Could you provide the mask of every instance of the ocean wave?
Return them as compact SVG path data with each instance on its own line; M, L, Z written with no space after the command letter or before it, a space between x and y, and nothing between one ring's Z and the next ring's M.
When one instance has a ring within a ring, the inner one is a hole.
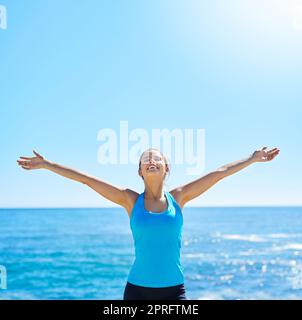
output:
M280 251L293 250L297 251L302 250L302 243L290 243L280 246L273 246L272 249L274 251Z
M186 258L203 258L205 255L202 253L189 253L188 254L184 254L182 255Z
M197 300L222 300L224 299L222 295L212 292L207 292L209 293L205 293L198 297Z
M302 237L302 234L294 234L282 233L279 233L275 234L267 234L266 237L276 239L280 239L293 238Z
M261 234L222 234L218 232L211 235L213 236L211 237L218 238L229 240L235 240L253 242L265 242L272 241L272 239L283 239L302 238L302 234L293 234L281 233Z
M241 241L256 242L265 242L268 240L263 237L255 234L239 235L241 234L226 234L224 235L220 235L221 238L228 240L237 240Z

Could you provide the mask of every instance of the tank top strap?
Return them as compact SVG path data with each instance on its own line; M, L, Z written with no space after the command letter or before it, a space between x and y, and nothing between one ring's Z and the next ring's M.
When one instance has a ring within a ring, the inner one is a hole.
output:
M167 197L168 200L173 201L174 198L173 197L170 193L171 192L165 191L165 193Z
M138 209L139 208L144 205L144 192L140 193L136 201L135 205Z
M175 206L179 208L180 210L181 211L182 211L179 205L173 196L170 192L166 191L166 193L167 197L173 206L175 207Z
M137 198L135 203L132 209L132 212L131 217L133 216L134 212L141 212L144 206L143 197L143 193L141 193Z

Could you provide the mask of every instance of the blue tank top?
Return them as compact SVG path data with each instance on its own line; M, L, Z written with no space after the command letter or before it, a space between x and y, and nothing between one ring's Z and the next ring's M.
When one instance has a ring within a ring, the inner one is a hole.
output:
M182 237L183 218L181 209L172 195L168 192L164 192L166 198L168 203L168 207L165 211L158 213L147 211L144 205L144 197L145 191L138 196L131 213L130 220L130 225L133 237L135 249L135 259L128 276L128 282L136 285L148 287L165 287L178 285L184 283L183 271L180 260L180 253Z

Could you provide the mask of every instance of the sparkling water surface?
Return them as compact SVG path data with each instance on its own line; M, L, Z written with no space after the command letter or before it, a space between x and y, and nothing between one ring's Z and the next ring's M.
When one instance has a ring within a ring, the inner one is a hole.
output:
M112 299L121 300L129 271L134 260L134 248L128 216L124 210L119 208L63 208L59 209L0 209L0 265L5 266L7 273L7 289L0 289L0 299ZM183 210L184 221L181 257L188 299L302 299L302 207L209 207L207 208L187 208Z

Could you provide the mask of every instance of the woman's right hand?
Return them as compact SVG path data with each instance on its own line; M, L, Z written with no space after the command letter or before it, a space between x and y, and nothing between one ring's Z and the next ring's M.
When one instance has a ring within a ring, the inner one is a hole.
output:
M33 153L37 156L33 157L28 157L20 156L20 159L23 159L21 160L17 160L18 165L19 165L24 169L29 170L34 169L38 169L45 168L47 161L46 159L34 150L33 149Z

